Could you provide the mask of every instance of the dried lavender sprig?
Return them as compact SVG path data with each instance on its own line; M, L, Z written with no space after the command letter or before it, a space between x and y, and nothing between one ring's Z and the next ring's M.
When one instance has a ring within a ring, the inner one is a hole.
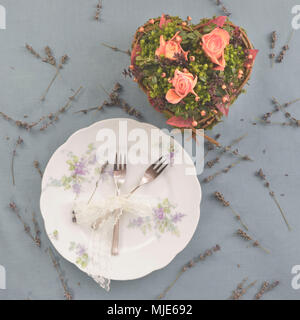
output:
M231 144L227 146L222 146L221 144L216 148L220 149L221 153L219 156L214 159L207 162L206 165L208 168L212 168L215 164L219 162L220 158L226 153L229 153L233 155L238 157L243 160L254 161L247 155L241 155L238 150L239 149L233 150L232 151L232 147L236 144L237 144L248 135L246 133L238 138L234 140L233 140Z
M156 298L159 299L163 299L166 295L172 288L179 279L186 271L195 266L195 264L196 264L203 261L209 256L214 255L212 254L218 251L222 249L221 248L218 244L211 249L207 250L202 254L191 260L185 265L182 268L178 273L176 277L172 283Z
M55 268L57 272L61 283L64 291L64 296L66 300L73 300L72 295L69 289L65 280L59 264L51 248L49 247L46 251L48 252L54 267Z
M45 92L41 98L41 101L44 101L48 92L55 81L58 75L59 75L60 69L62 69L64 64L69 60L69 56L66 54L62 56L60 60L60 63L56 69L56 72L54 76L47 87Z
M261 288L254 297L255 300L259 300L265 293L270 291L277 287L279 285L279 281L274 281L274 282L270 284L269 282L265 281L264 281L261 286Z
M253 240L251 236L242 230L240 229L238 229L236 233L238 236L246 241L253 241L253 245L254 247L258 247L264 251L269 254L270 252L270 251L263 247L261 245L257 240Z
M122 88L122 86L117 82L114 87L110 93L108 92L103 88L104 92L109 96L110 100L110 101L105 100L102 104L97 107L93 107L85 109L84 109L74 112L74 114L81 113L86 114L91 111L99 111L103 109L103 107L107 107L112 106L120 107L123 111L130 115L132 115L136 117L137 118L141 118L142 116L140 112L134 108L130 106L127 102L119 97L120 92Z
M284 212L279 203L275 195L274 191L272 191L270 187L270 183L267 179L266 176L262 170L263 169L259 169L256 173L256 175L260 178L265 182L264 184L267 189L268 187L269 193L269 194L274 201L280 212L286 224L289 231L291 231L292 230L288 222Z
M275 31L274 30L271 34L271 47L272 51L274 50L275 46L276 46L277 38L277 32ZM271 66L273 67L275 58L275 53L273 52L270 55L271 62Z
M81 85L75 92L72 96L68 97L68 100L66 104L62 107L54 114L49 115L48 118L51 120L42 125L39 130L42 131L46 130L50 125L59 120L59 115L66 112L70 107L72 103L76 97L80 92L83 88Z
M223 169L220 170L216 172L212 175L208 176L209 177L204 178L203 182L207 183L212 181L213 180L218 176L224 173L228 173L228 171L232 169L234 167L242 161L240 159L238 160L237 161L232 163Z
M26 122L19 120L17 120L11 117L3 112L0 111L0 116L5 120L9 122L13 122L17 127L28 130L29 131L33 128L37 126L43 121L47 119L52 120L51 123L52 123L58 120L59 113L60 114L65 112L68 107L69 109L70 104L75 98L79 93L81 91L82 87L80 87L75 93L73 96L69 97L69 99L66 105L58 110L55 114L51 113L47 115L42 116L39 120L29 123L30 122ZM44 130L42 125L39 130L42 131Z
M239 300L242 296L244 296L250 288L254 286L257 281L255 281L251 283L246 287L244 289L244 286L248 278L244 278L241 283L238 284L236 288L232 293L232 294L229 299L235 300Z
M99 20L100 19L100 15L102 7L102 0L98 0L98 3L96 7L95 20Z
M32 212L32 220L34 227L35 233L34 240L38 247L39 246L40 248L41 244L41 240L40 236L41 232L39 226L39 225L36 219L36 215L35 212Z
M294 31L296 30L293 29L290 34L289 38L286 44L283 46L281 51L279 55L276 60L276 62L280 63L282 62L285 55L287 51L288 49L289 51L289 47L290 41L291 41L294 34Z
M36 241L35 236L32 234L31 229L27 223L25 222L20 213L19 209L15 203L16 202L11 202L10 204L9 202L9 207L16 215L23 225L25 233L29 236L38 247L40 247L40 242Z
M109 45L105 43L102 43L102 45L106 47L111 49L112 50L116 52L119 52L124 53L130 56L131 56L131 52L128 48L128 50L119 49L118 47Z
M12 155L11 166L12 182L15 187L15 180L14 167L14 163L15 157L17 153L16 152L18 147L24 142L22 138L19 136L16 142Z
M43 172L41 171L39 162L36 160L33 162L34 167L37 171L42 179L43 176Z
M26 49L33 55L37 58L40 59L41 57L33 48L33 47L26 43L25 46Z
M243 222L240 215L234 210L230 204L230 202L225 200L223 194L217 191L214 194L216 199L224 205L222 206L228 207L230 208L232 212L235 216L236 218L240 223L244 229L248 231L249 230L247 226Z
M216 0L216 4L217 6L221 6L221 9L226 16L230 16L231 14L227 9L221 0Z
M44 48L47 58L45 58L44 57L43 62L46 62L52 65L52 66L56 66L56 60L52 53L52 51L50 47L48 46L46 46L45 49Z

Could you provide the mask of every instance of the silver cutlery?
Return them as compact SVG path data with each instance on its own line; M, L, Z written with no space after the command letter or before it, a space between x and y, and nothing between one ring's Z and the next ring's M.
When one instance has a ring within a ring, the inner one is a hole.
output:
M113 176L116 187L116 193L118 197L120 194L120 189L122 185L123 185L125 181L126 171L127 166L126 163L126 157L123 155L118 155L118 153L116 153L115 161L114 165ZM111 251L112 255L118 255L119 239L119 219L114 226L113 234L112 249ZM122 209L119 209L118 215L122 215Z
M166 168L169 164L169 162L164 157L160 157L157 161L148 167L144 174L139 183L130 193L130 194L134 193L137 189L143 185L147 184L151 182L159 176Z

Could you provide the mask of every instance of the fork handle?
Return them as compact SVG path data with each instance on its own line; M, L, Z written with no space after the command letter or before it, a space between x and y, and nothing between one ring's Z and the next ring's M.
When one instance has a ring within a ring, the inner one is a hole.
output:
M112 245L111 254L115 256L119 254L119 219L114 226L113 232L113 236Z

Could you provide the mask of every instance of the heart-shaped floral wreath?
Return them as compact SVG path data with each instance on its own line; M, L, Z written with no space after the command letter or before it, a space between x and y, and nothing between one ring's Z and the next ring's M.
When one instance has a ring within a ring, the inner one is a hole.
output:
M244 85L248 82L257 52L253 47L244 30L231 22L224 16L201 20L199 24L192 24L189 16L185 22L178 17L163 15L158 18L150 20L138 29L135 35L132 48L130 71L140 86L147 95L150 102L158 111L162 112L169 118L167 124L180 128L205 129L211 128L220 121L223 115L228 115L229 107L243 90Z

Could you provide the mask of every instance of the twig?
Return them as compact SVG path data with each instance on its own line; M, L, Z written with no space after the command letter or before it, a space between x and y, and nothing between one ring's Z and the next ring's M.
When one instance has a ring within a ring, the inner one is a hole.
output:
M237 230L237 235L243 239L247 241L253 241L253 245L254 247L258 247L264 251L269 254L270 252L270 251L261 246L261 245L257 240L253 240L250 235L247 234L247 233L240 229Z
M16 142L15 147L12 154L11 166L12 182L15 187L15 181L14 166L14 162L16 154L17 148L24 142L22 138L20 137L19 137Z
M31 234L31 230L29 226L24 220L20 214L20 212L17 206L14 202L11 202L9 205L9 207L16 215L23 225L25 233L29 236L38 247L40 247L41 243L37 241L36 240L35 236L33 236L32 232Z
M34 240L38 247L39 246L40 248L41 244L41 241L40 236L41 232L37 221L36 218L35 212L32 212L32 220L34 227L35 233Z
M81 113L86 114L91 111L99 111L103 109L103 107L107 107L112 106L120 107L123 111L130 115L132 115L136 117L137 118L141 118L142 116L140 112L134 108L130 106L127 102L119 97L120 92L122 88L122 86L117 82L114 86L114 87L110 93L108 92L103 88L103 89L110 99L110 101L105 100L102 104L97 107L93 107L85 109L80 110L73 113L76 114Z
M119 47L109 45L105 43L102 43L102 45L106 47L111 49L112 50L116 52L119 52L124 53L130 56L131 56L131 52L128 48L128 50L124 50L117 48Z
M48 252L54 267L55 268L57 272L61 283L64 291L64 296L66 300L72 300L72 294L71 294L69 289L67 285L59 265L58 261L55 256L51 248L49 247L46 251Z
M102 0L98 0L98 3L96 7L95 20L100 20L100 15L102 7Z
M102 177L102 175L104 171L108 165L108 161L107 161L102 165L101 170L102 171L100 171L98 180L96 182L95 187L88 201L88 205L89 204L94 196L97 189L100 181ZM76 220L76 217L75 218Z
M236 288L232 293L231 297L229 299L235 300L239 300L241 297L245 295L250 288L254 286L257 281L255 281L251 283L246 287L244 289L244 286L248 278L244 278L241 283L238 284Z
M191 268L195 266L195 264L203 261L209 256L218 251L221 249L219 245L217 245L211 249L205 251L204 254L200 254L200 255L193 259L182 268L178 273L174 281L156 298L159 299L163 299L166 295L171 289L183 274L184 273Z
M264 184L267 189L268 187L269 193L269 194L274 201L280 212L287 226L289 231L291 231L292 230L288 222L284 212L283 211L275 195L274 191L271 190L270 185L270 184L262 170L263 169L259 169L256 173L256 175L262 179L265 183Z
M39 162L36 160L33 162L34 166L42 179L43 176L43 172L41 171Z
M240 137L234 140L233 141L230 145L226 146L222 146L221 143L217 148L221 150L221 155L220 155L214 159L206 162L206 167L211 168L217 163L218 163L222 155L226 154L224 153L229 153L238 157L243 160L247 160L254 161L247 155L240 155L238 149L234 150L232 150L232 147L236 144L238 144L241 140L247 136L247 134L245 134Z
M20 120L16 120L9 116L3 112L0 111L0 116L6 121L14 123L17 127L28 130L29 131L33 128L37 126L42 122L47 119L52 120L48 123L47 127L54 122L59 120L58 116L62 113L64 113L71 103L79 93L81 91L82 87L80 87L71 98L70 96L69 99L66 105L58 110L55 114L51 113L47 115L42 116L40 119L34 122L28 123L30 122L25 122ZM42 131L45 129L42 125L39 130Z
M44 101L46 97L46 96L54 82L59 74L60 69L62 69L64 64L68 61L69 57L66 54L61 57L60 63L56 69L56 72L54 76L50 82L50 83L47 88L45 92L41 98L41 101Z
M274 281L274 282L270 284L269 282L265 281L264 281L261 286L261 288L254 297L255 300L259 300L264 294L272 290L278 286L279 285L279 281Z
M294 28L291 32L287 42L282 48L282 49L279 55L276 60L279 64L280 63L282 62L287 50L289 50L289 45L291 41L294 34L294 30L295 32Z
M70 97L68 99L67 103L54 114L49 115L48 118L51 120L47 122L38 130L42 131L46 130L50 125L59 120L59 115L66 112L69 107L71 106L72 102L80 92L81 91L83 87L81 85L74 94Z
M230 202L225 200L223 194L222 194L219 192L215 192L214 194L216 199L222 203L225 207L229 207L236 218L240 223L244 229L248 231L248 227L244 224L239 214L234 210L230 204Z
M232 163L223 169L220 170L214 173L214 174L207 177L202 181L206 183L210 182L218 176L224 173L228 173L228 171L232 169L234 167L242 161L240 159L238 160L237 161Z
M227 9L221 0L216 0L216 4L217 6L221 6L221 9L226 16L230 16L231 14Z

